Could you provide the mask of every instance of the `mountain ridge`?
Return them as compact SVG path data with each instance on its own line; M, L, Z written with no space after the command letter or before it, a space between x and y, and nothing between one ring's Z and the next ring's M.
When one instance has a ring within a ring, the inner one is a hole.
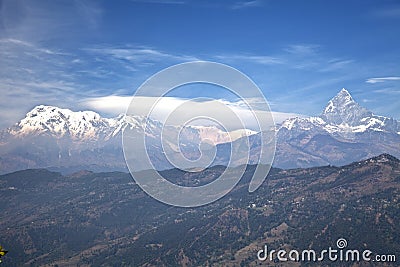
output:
M55 169L86 168L99 171L116 170L127 170L122 152L121 135L124 128L129 127L145 134L151 148L149 153L157 169L169 169L172 165L159 152L163 148L157 137L161 135L163 124L149 118L120 115L114 118L104 118L94 111L74 111L51 106L39 105L31 110L24 118L13 126L0 132L0 174L20 169L42 167ZM396 119L376 115L359 105L344 87L340 92L329 101L320 115L306 118L295 117L287 119L276 127L276 138L277 142L274 166L281 168L292 168L328 165L342 165L355 160L360 160L383 153L389 153L400 157L400 124ZM231 142L248 137L251 144L250 164L256 164L260 153L261 137L256 132L245 129L229 132L225 132L215 126L188 126L183 129L180 141L182 153L195 160L199 155L198 147L201 142L205 142L222 150L217 153L215 164L226 165L229 160ZM175 153L181 153L172 140L167 140L166 144ZM166 132L177 130L170 126L164 126Z

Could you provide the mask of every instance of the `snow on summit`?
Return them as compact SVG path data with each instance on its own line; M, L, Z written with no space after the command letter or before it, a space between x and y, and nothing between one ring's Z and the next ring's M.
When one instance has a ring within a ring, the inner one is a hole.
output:
M91 111L74 111L53 106L39 105L34 108L18 123L7 131L11 136L22 137L29 135L48 135L57 138L67 137L75 141L85 142L86 141L105 141L120 134L127 125L131 128L143 130L147 121L147 127L146 131L156 133L161 130L162 125L157 121L140 117L129 117L122 115L115 118L103 118L98 113ZM361 106L355 101L347 90L343 88L339 93L330 100L324 109L321 115L307 118L290 118L284 121L278 128L293 132L306 131L313 131L333 133L359 133L369 131L377 131L393 133L397 135L400 131L400 125L395 119L375 115L370 111ZM208 139L212 141L216 144L232 141L243 136L247 136L255 134L255 132L244 129L240 131L232 132L228 134L214 127L192 127L197 133L200 139Z
M280 129L284 128L288 130L304 130L308 131L313 130L323 131L331 133L336 133L347 132L357 133L369 131L383 131L398 134L400 125L395 119L375 115L370 111L358 104L344 87L339 93L328 102L321 115L316 117L302 118L292 118L288 119L281 124Z
M115 119L105 119L95 112L91 111L81 111L75 112L68 109L64 109L52 106L39 105L37 106L27 113L26 117L19 122L16 127L11 129L11 133L15 135L24 136L30 134L39 134L46 133L58 137L69 136L73 139L79 139L90 140L97 139L102 135L107 134L111 126L112 128L116 123Z
M103 118L98 113L91 111L74 111L53 106L39 105L34 108L18 123L13 127L8 129L8 133L16 137L24 137L30 135L46 135L57 138L67 137L74 141L84 142L87 141L105 141L121 133L124 128L128 126L132 129L136 129L143 132L146 127L146 135L153 135L161 132L163 125L158 121L139 116L127 116L122 114L115 118ZM231 132L224 132L214 126L208 127L199 126L193 128L201 139L205 139L212 140L215 144L228 142L244 136L255 134L256 132L250 130L244 129Z

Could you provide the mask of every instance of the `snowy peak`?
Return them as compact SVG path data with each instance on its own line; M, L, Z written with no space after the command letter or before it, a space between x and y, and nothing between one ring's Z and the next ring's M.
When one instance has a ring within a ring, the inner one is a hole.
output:
M46 135L58 138L68 138L74 141L84 142L87 141L105 141L121 133L124 128L128 126L143 132L146 124L148 130L159 127L159 122L139 116L127 116L122 114L115 118L103 118L98 113L91 111L74 111L53 106L40 105L35 107L18 123L13 127L8 130L9 134L18 137L24 137L28 135Z
M342 88L339 92L334 98L344 99L350 102L351 101L355 102L354 101L352 97L348 91L344 88Z
M338 94L329 101L322 114L321 117L323 119L328 123L337 125L344 124L351 126L355 126L360 124L360 122L363 118L372 116L372 113L355 102L350 94L347 90L343 88Z
M376 115L361 106L355 101L347 90L343 88L337 95L330 100L321 115L317 117L301 118L291 118L284 121L280 127L280 129L285 129L295 135L306 132L313 132L328 133L347 138L354 138L354 134L371 131L385 132L399 134L400 132L400 124L394 119Z
M122 114L115 118L103 118L98 113L91 111L73 111L52 106L40 105L34 108L18 123L14 127L7 129L6 134L19 138L23 138L27 136L49 136L59 139L64 138L81 143L86 142L108 141L111 138L119 136L126 127L132 130L143 132L147 135L153 137L161 135L163 124L159 121L141 116L129 116ZM225 132L214 126L199 126L197 127L191 127L194 135L201 140L206 140L211 141L216 144L233 141L243 136L255 134L255 132L245 129L232 132ZM171 130L176 128L173 126L167 126ZM184 132L190 135L190 130Z
M74 112L68 109L64 109L53 106L41 105L34 107L31 111L27 113L26 117L33 118L39 116L37 115L46 116L50 116L66 114L67 115L75 114L79 114L84 118L86 114L87 115L96 119L100 119L100 115L92 111L84 111Z
M351 105L356 104L356 103L348 91L344 88L338 93L338 94L329 101L327 106L324 111L324 113L326 112L328 113L333 111L335 107L336 108L344 108Z
M85 140L97 140L102 135L107 134L107 130L111 125L115 125L115 119L104 119L98 114L92 111L81 111L75 112L68 109L64 109L52 106L40 105L34 108L14 127L9 130L11 134L19 136L25 136L31 134L48 134L60 138L66 136L76 140L80 139Z

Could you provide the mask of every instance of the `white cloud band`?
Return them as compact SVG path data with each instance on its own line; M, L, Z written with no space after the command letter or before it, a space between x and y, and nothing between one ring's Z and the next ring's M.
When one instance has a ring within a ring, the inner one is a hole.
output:
M386 77L374 78L370 78L365 81L368 83L374 84L376 83L380 83L388 81L400 81L400 77L396 76L392 76L390 77Z

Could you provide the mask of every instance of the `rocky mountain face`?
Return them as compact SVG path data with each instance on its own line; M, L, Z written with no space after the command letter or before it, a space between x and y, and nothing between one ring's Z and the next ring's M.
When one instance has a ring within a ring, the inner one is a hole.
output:
M381 153L389 153L396 156L400 156L400 123L394 119L376 115L364 108L355 102L347 90L342 89L337 95L328 102L321 115L315 117L303 118L292 118L288 119L278 126L277 139L277 149L274 162L275 166L283 168L306 167L326 165L341 165L371 157Z
M87 169L96 171L127 170L122 150L121 135L124 128L129 127L146 135L149 155L157 169L167 169L173 167L161 152L160 137L164 125L157 121L141 117L128 117L121 115L116 118L103 118L97 113L90 111L74 112L67 109L41 105L36 107L14 126L0 132L0 174L21 169L44 167L57 170L76 170ZM341 165L385 153L400 156L400 123L393 119L376 115L356 103L347 90L343 89L327 104L320 116L305 118L291 118L278 125L276 131L277 142L274 166L284 168L308 167L326 165ZM226 165L230 157L231 141L241 142L240 138L249 136L251 146L250 163L257 163L261 147L261 135L247 129L227 133L214 126L187 126L181 131L180 140L181 150L188 159L196 159L200 156L199 144L203 142L216 147L217 157L214 164ZM172 126L165 126L166 145L177 155L180 151L173 140L168 140L168 133L177 130Z
M336 248L336 241L340 238L346 238L349 249L371 250L374 254L396 254L397 262L388 262L378 266L398 266L400 246L399 232L400 202L400 161L390 155L384 154L373 158L340 167L327 166L314 168L285 170L273 168L260 188L253 193L248 193L248 184L255 169L254 165L248 166L241 181L227 196L209 205L197 208L180 208L168 206L151 198L136 185L129 174L119 172L95 173L84 171L66 175L42 169L20 171L0 176L0 193L2 201L2 211L0 215L1 246L9 253L2 258L4 266L227 266L310 266L311 262L262 262L257 260L257 251L268 245L269 250L312 249L319 252L329 247ZM197 173L173 169L161 172L165 178L176 184L194 186L212 181L224 171L223 166L215 166ZM376 266L370 262L326 261L316 262L313 266Z

